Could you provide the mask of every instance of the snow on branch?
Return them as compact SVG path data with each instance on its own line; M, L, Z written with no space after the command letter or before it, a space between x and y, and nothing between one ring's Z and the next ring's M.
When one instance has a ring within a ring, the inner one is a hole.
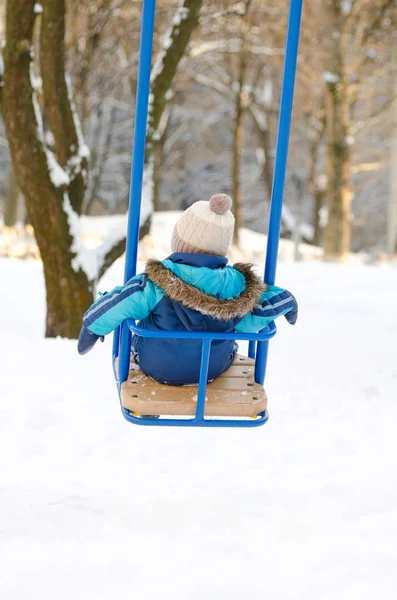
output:
M190 51L189 56L192 58L197 58L205 54L214 53L221 53L240 54L242 45L242 40L239 38L232 38L227 40L223 40L209 41L196 44ZM284 49L281 49L264 46L258 46L254 44L247 44L247 50L252 54L263 56L276 56L284 54Z
M210 13L205 15L200 18L200 24L203 25L211 21L219 20L221 18L229 15L238 14L238 15L245 14L245 4L240 1L219 11Z
M161 116L157 130L153 135L153 139L157 140L161 140L161 139L165 133L170 122L171 117L173 108L172 102L168 101L164 109L162 116Z
M351 13L353 6L353 1L351 0L341 0L341 6L343 15L347 16L348 15Z
M58 162L53 152L49 150L45 142L43 122L41 111L37 97L37 91L41 86L41 79L36 77L31 66L30 75L32 90L32 101L35 115L36 123L37 138L41 144L46 157L49 175L52 183L54 187L59 188L70 184L70 178L68 174L61 166Z
M80 230L80 216L73 210L67 191L64 194L63 208L68 220L69 228L69 232L72 238L71 252L75 255L72 261L72 267L77 273L80 269L86 274L89 281L96 281L98 271L97 252L93 249L85 247L82 241Z
M329 84L335 84L339 82L339 78L338 75L335 74L328 71L327 71L323 73L323 81Z
M268 129L268 124L266 112L262 111L255 103L251 103L249 107L251 115L252 115L255 121L261 132L267 131Z
M86 275L90 282L96 283L113 262L124 253L128 219L128 214L102 217L79 216L72 206L67 192L64 192L63 208L68 220L69 232L72 238L71 252L75 255L72 261L72 268L77 272L81 269ZM83 241L83 234L85 230L89 229L91 233L102 226L105 231L98 231L99 237L104 237L103 243L98 247L90 247ZM147 211L147 194L151 194L151 184L152 178L147 175L145 184L143 188L142 201L141 224L146 222L151 213ZM150 181L148 186L146 180Z
M371 172L384 169L388 165L383 161L378 161L376 162L366 163L362 163L357 165L353 165L352 168L352 174L357 174L363 172Z
M71 148L75 153L68 161L68 168L72 177L75 177L80 171L85 179L86 173L81 170L83 162L90 157L90 151L88 147L84 142L82 130L79 117L77 113L73 98L73 95L71 81L69 76L65 75L66 86L71 110L78 143L78 148Z

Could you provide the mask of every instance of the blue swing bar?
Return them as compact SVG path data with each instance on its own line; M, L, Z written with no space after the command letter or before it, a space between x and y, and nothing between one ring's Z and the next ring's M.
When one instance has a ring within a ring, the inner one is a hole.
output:
M268 419L267 410L252 419L220 419L204 417L207 380L212 340L220 339L249 340L249 356L255 359L255 381L263 385L266 369L269 340L276 334L276 327L273 323L260 332L248 334L208 332L193 332L146 330L139 328L133 320L126 320L114 334L113 347L113 363L120 397L121 385L128 377L130 362L131 334L154 338L197 339L202 340L202 351L196 413L195 417L186 419L168 418L153 419L136 416L121 405L124 417L130 422L141 425L156 426L253 427L264 424ZM146 138L155 11L155 0L143 0L143 4L136 104L127 237L124 280L126 282L136 274L142 188ZM277 264L284 186L285 181L297 59L302 5L302 0L290 0L289 14L278 130L277 143L269 223L264 281L269 284L274 284ZM115 365L119 356L118 373Z
M286 41L283 78L278 126L275 161L270 210L264 278L264 282L270 285L274 285L276 273L284 191L292 114L300 29L302 6L302 0L290 0L290 8ZM258 342L256 350L257 354L256 359L264 365L263 378L265 378L268 352L268 342ZM249 356L255 359L255 342L249 342Z

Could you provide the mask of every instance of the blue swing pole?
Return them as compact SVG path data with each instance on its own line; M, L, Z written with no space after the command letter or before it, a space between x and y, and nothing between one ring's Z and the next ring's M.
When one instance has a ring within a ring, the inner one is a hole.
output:
M136 274L140 221L142 187L144 166L149 98L153 37L156 0L143 0L139 62L134 130L133 151L131 170L126 250L124 279L125 283ZM114 347L119 337L119 385L128 378L130 359L131 333L125 321L120 332L115 333L114 342Z
M264 279L265 283L272 285L275 281L279 243L284 190L293 102L300 29L302 6L302 0L291 0L290 4L286 42L283 78L280 107L277 141L270 212ZM269 341L257 342L255 374L255 381L263 385L265 376ZM249 352L250 356L255 356L255 346L253 341L250 345Z

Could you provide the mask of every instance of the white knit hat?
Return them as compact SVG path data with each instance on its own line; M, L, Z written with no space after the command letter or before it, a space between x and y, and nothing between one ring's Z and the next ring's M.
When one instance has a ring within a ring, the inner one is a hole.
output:
M232 201L230 197L224 194L217 194L212 196L209 202L205 201L200 201L196 202L185 211L178 221L174 229L171 244L172 252L185 252L211 254L221 256L226 256L232 240L234 228L234 217L230 210L232 205Z

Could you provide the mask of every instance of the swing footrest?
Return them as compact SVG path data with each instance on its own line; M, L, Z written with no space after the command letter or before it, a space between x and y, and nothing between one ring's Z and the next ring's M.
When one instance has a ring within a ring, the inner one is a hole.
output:
M264 387L254 382L254 372L255 364L254 360L237 354L232 366L218 378L207 386L205 408L205 417L254 417L266 410L267 404L267 398ZM134 363L129 373L128 380L121 385L121 398L123 407L134 413L141 415L169 415L192 416L196 413L198 386L170 386L156 382L147 376Z

